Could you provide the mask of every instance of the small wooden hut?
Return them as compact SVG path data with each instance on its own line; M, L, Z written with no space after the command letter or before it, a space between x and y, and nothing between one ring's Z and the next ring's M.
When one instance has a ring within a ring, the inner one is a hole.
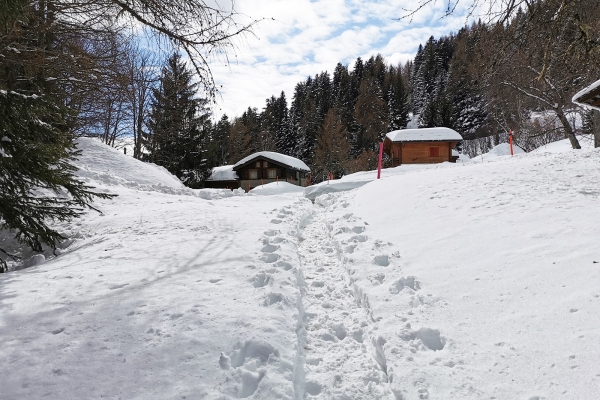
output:
M584 106L588 106L600 110L600 79L591 85L582 90L573 96L572 101L577 104Z
M309 167L303 162L297 158L274 152L263 151L248 156L241 160L233 166L233 171L237 173L241 187L245 190L250 190L260 185L278 181L282 181L305 187L307 183L310 171Z
M392 167L404 164L436 163L447 162L456 162L458 156L452 153L454 148L462 139L462 136L457 132L451 129L442 127L434 128L408 129L392 131L388 133L384 141L384 151L392 160Z

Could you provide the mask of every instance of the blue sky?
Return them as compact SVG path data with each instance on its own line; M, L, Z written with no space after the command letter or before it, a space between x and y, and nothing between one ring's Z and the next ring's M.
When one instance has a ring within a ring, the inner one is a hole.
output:
M451 17L443 17L447 1L441 0L424 8L415 15L412 21L397 19L407 13L402 9L412 9L418 6L419 0L390 0L368 1L346 0L237 0L236 10L251 19L268 18L254 29L255 35L237 39L235 55L230 54L231 65L227 66L222 62L212 63L212 70L217 84L222 85L221 96L214 108L214 114L218 119L224 112L231 117L238 116L249 106L263 109L266 98L284 91L290 102L295 84L309 76L326 70L331 73L338 61L351 66L357 57L367 58L378 53L382 54L388 63L399 64L413 58L419 45L423 43L432 35L436 37L458 30L466 24L467 4L462 4Z

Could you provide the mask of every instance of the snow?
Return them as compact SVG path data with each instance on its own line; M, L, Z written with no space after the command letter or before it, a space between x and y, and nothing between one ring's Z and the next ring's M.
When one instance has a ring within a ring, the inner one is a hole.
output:
M213 167L211 175L208 180L215 181L221 181L238 180L238 175L233 169L234 165L225 165L227 166Z
M51 252L28 259L29 267L0 275L0 398L238 399L527 399L593 399L600 387L600 350L597 345L597 330L600 323L600 214L596 212L600 194L600 149L497 156L483 162L407 165L383 171L383 179L375 180L376 171L360 172L320 186L363 184L354 190L319 194L313 203L281 182L283 193L257 197L251 193L271 192L273 183L245 195L243 191L189 190L163 169L140 162L97 142L82 140L81 176L90 184L119 197L96 202L102 213L91 212L73 224L57 226L69 238L54 256Z
M291 167L298 170L306 171L310 171L309 167L302 161L296 158L282 154L274 152L265 151L261 151L250 155L237 162L234 166L234 168L243 165L249 161L255 158L259 157L263 157L277 162Z
M510 143L500 143L492 148L490 151L479 156L473 158L472 161L490 160L506 156L511 157L510 147ZM524 154L526 152L517 145L513 144L513 151L514 155Z
M584 103L580 103L577 101L579 98L584 96L591 92L600 87L600 80L597 80L597 81L593 83L589 86L583 89L577 93L572 97L572 102L578 105L589 109L590 105Z
M304 187L303 187L286 182L274 182L259 186L258 186L251 190L250 193L256 195L273 195L293 193L294 194L304 194Z
M568 139L564 139L559 141L553 142L546 145L540 147L532 151L534 153L546 152L553 153L561 153L575 151L580 151L574 149ZM593 139L589 137L583 136L578 135L577 138L583 150L590 150L594 148L593 143Z
M78 175L85 180L102 185L112 186L117 185L132 188L141 188L166 191L177 190L184 190L185 186L176 177L172 175L163 167L150 163L143 163L131 157L124 156L122 152L114 148L109 147L96 139L82 137L78 139L78 148L82 150L84 155L76 164L79 169Z
M337 180L325 181L315 185L305 188L305 196L312 200L319 196L324 194L342 192L358 188L372 181L377 179L377 169L370 171L363 171L347 175ZM446 162L438 164L406 164L396 167L382 169L381 174L382 179L393 176L413 172L419 170L453 166L457 164ZM465 163L469 158L465 156Z
M462 141L463 139L459 133L451 129L443 127L436 127L434 128L406 129L393 131L386 134L386 137L390 139L392 142L423 141Z

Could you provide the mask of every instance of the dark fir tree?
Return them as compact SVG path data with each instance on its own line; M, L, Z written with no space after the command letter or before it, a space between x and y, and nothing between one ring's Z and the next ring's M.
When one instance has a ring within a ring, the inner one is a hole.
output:
M272 150L274 145L274 137L270 137L271 132L261 132L261 115L256 108L249 107L242 115L240 119L245 129L245 134L249 136L250 139L249 144L249 149L251 153L267 150Z
M64 222L81 215L90 208L94 197L107 198L111 195L97 193L74 176L76 169L72 164L78 155L73 132L73 113L64 106L67 100L64 88L53 76L74 77L70 57L63 63L62 53L67 50L60 47L56 40L53 15L42 6L29 8L26 2L4 2L0 22L5 32L13 31L8 35L0 35L0 175L0 229L10 231L18 241L36 251L41 252L44 244L53 248L63 238L52 226L52 222ZM0 273L7 270L7 258L16 259L16 255L10 254L8 249L0 248Z
M292 156L297 156L298 143L301 129L301 122L304 118L304 105L307 94L306 82L301 82L296 84L290 107L289 114L287 132L288 135L284 146L280 147L283 153Z
M316 152L311 170L316 182L320 181L326 177L328 173L332 173L334 177L339 178L347 172L350 152L350 144L347 137L347 133L335 108L331 108L327 114L317 140Z
M220 166L227 165L230 156L228 143L231 129L231 123L227 115L225 113L218 122L214 124L212 131L213 152L215 152L216 166Z
M409 111L408 92L404 84L404 81L402 75L402 70L399 68L390 67L388 75L390 81L389 84L387 93L388 117L388 130L391 131L405 128L409 119Z
M217 162L207 158L210 138L210 125L208 121L209 115L205 107L207 100L197 98L197 83L193 82L192 72L188 69L178 53L174 53L167 61L161 72L159 87L153 90L152 110L150 115L149 130L152 139L149 158L153 162L164 167L170 172L175 175L186 185L192 187L199 187L209 174L212 162Z

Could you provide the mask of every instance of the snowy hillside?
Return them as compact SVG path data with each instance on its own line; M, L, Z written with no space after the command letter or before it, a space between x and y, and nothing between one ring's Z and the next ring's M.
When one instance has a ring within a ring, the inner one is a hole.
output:
M141 163L94 141L84 141L80 175L90 184L120 196L97 203L103 214L92 213L62 230L71 238L55 258L50 252L43 264L0 275L0 399L120 398L125 399L474 399L594 399L600 387L600 351L597 344L600 321L600 212L600 150L591 150L503 155L470 163L399 167L384 171L382 180L374 182L372 170L316 186L312 191L315 204L294 188L269 184L248 194L223 190L189 190L160 167Z

